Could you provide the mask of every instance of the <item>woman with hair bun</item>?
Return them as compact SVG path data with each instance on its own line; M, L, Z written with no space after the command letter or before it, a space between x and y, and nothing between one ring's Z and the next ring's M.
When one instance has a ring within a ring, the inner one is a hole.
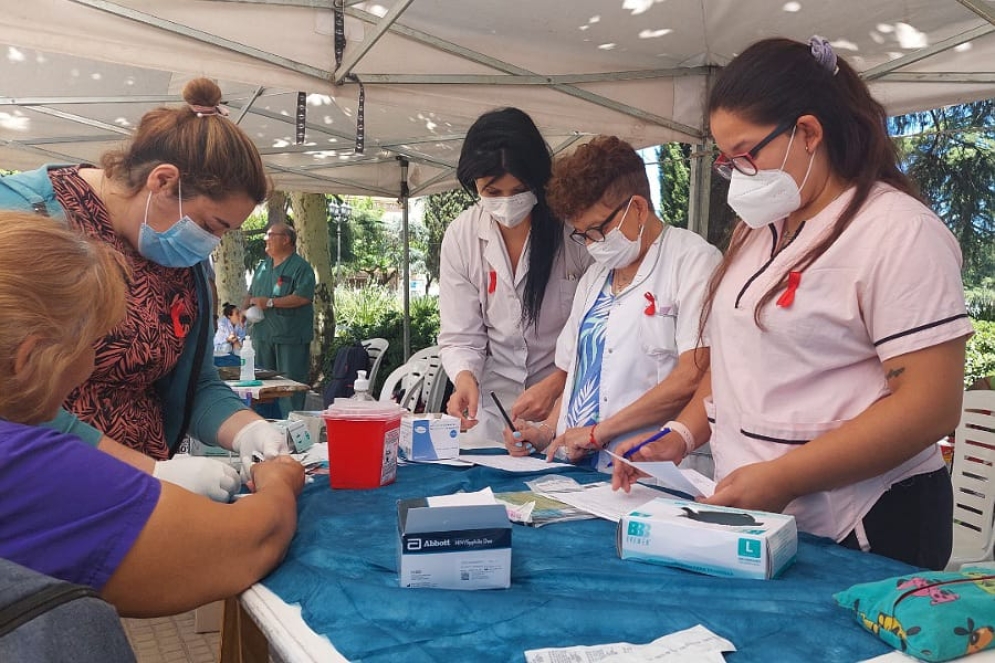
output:
M287 450L283 434L252 411L220 380L213 364L213 304L204 264L226 231L240 228L255 207L266 199L270 185L258 152L248 136L228 119L218 86L207 78L188 81L183 91L184 105L147 111L127 144L102 156L101 166L50 167L3 178L12 188L34 192L22 200L0 199L0 207L35 211L63 218L72 229L110 245L122 254L130 270L126 317L97 342L94 374L70 393L51 427L74 435L167 481L225 500L239 485L225 465L203 458L170 459L187 433L205 443L238 451L246 470L254 453L270 459Z
M820 37L806 43L772 38L753 44L730 62L712 88L709 101L710 125L719 153L714 169L731 180L727 201L740 217L729 247L710 284L705 308L712 365L688 406L676 417L692 446L710 441L718 485L706 503L793 514L800 530L922 567L943 569L952 545L952 485L936 442L956 426L961 412L966 339L973 333L964 302L959 244L941 220L921 202L900 167L886 128L886 113L856 72ZM685 439L672 433L631 453L638 461L672 461L685 451ZM616 466L613 484L627 489L635 475L622 464ZM620 454L640 443L638 439L618 447Z

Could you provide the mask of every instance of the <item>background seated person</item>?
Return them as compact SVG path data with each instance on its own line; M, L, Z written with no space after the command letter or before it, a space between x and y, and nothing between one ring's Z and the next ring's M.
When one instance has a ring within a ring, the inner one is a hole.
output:
M32 214L0 212L0 393L0 557L48 575L95 588L125 616L150 616L176 613L241 592L271 570L282 559L296 526L296 498L303 485L303 466L286 456L252 466L255 494L227 506L160 480L87 444L72 435L38 425L54 417L66 395L93 371L96 342L125 317L124 259L106 245L81 237L57 221Z
M246 334L244 317L241 311L235 304L225 303L222 307L222 314L218 319L218 323L214 338L214 346L215 366L236 366L240 364L239 354Z
M561 446L575 463L603 448L611 448L619 435L656 429L678 413L691 398L708 363L708 349L700 347L698 330L702 305L710 276L721 258L719 251L695 233L666 225L654 214L644 162L629 144L611 136L600 136L555 161L547 192L552 211L572 227L571 240L584 245L595 261L579 282L569 318L556 344L556 365L567 372L567 380L559 401L545 421L538 424L518 420L519 440L505 429L505 446L514 456L545 449L550 457ZM586 461L604 470L611 458L602 452Z

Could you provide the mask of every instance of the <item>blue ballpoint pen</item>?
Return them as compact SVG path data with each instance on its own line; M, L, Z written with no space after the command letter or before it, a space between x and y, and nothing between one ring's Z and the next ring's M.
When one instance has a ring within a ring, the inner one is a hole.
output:
M650 443L655 442L671 432L671 429L665 427L634 447L622 454L624 458L628 459L643 447Z

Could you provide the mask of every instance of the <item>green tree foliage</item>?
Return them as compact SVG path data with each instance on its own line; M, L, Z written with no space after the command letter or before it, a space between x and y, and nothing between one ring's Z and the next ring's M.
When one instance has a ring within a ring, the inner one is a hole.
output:
M659 177L661 201L660 208L660 218L669 225L684 228L688 228L688 219L690 184L690 166L691 144L672 142L658 147L656 152L659 168Z
M366 274L369 282L382 285L389 284L400 277L405 247L402 236L402 222L400 213L385 214L372 198L349 198L353 209L347 227L343 225L342 261L350 272ZM409 260L411 272L422 270L425 251L424 230L421 226L410 225L408 230ZM332 247L337 245L333 238Z
M992 133L995 128L995 99L900 116L892 119L892 130L906 171L919 187L924 197L945 222L959 241L964 259L964 279L969 286L990 285L995 271L995 192L992 185L995 179L995 140Z
M423 218L426 231L425 272L427 276L426 288L439 279L441 244L446 229L455 217L473 204L474 200L465 190L459 188L445 192L428 195Z

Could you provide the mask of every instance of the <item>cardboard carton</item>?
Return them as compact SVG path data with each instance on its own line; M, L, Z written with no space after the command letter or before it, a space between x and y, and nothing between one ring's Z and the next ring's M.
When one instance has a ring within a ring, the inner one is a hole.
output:
M405 587L438 588L467 590L505 588L510 587L511 551L511 527L505 507L500 504L453 506L429 506L425 498L398 501L398 566L400 586Z
M617 531L617 550L621 558L664 564L715 576L766 579L777 577L794 559L797 549L797 530L794 518L788 515L704 505L691 501L656 498L620 519Z
M411 461L424 461L450 459L458 457L459 453L458 437L460 424L459 419L447 414L428 413L424 414L405 415L401 423L399 451L404 458Z

